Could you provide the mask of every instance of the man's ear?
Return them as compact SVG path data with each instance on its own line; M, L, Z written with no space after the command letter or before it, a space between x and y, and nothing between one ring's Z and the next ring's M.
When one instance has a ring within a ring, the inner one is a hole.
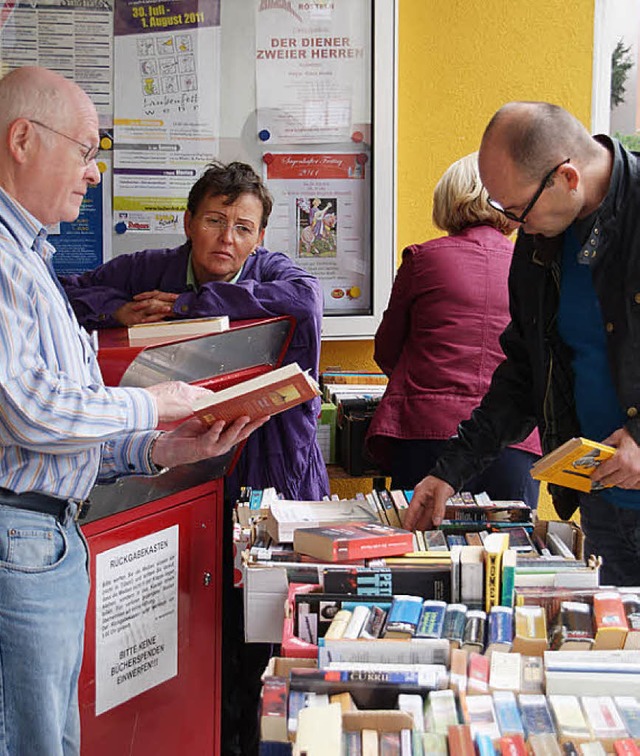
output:
M262 246L265 234L266 229L262 228L259 234L258 241L256 245L256 247L258 246Z
M30 151L34 148L34 134L35 130L27 118L18 118L9 125L6 136L8 149L13 158L19 163L24 164L29 156Z
M183 217L183 226L186 237L190 240L190 224L192 216L189 210L186 210Z
M575 191L579 185L580 179L580 172L572 163L566 163L560 166L556 172L557 179L564 181L570 191Z

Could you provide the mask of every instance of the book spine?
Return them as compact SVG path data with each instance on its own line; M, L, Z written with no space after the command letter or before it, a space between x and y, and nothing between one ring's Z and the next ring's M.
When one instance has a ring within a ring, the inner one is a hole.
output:
M402 524L399 515L389 491L385 489L381 489L376 492L385 511L388 522L391 526L401 528Z
M446 607L446 603L441 601L435 601L425 600L423 604L420 617L418 621L415 633L415 638L440 638L443 632Z
M504 606L496 606L491 609L488 618L487 646L494 644L498 644L510 647L513 639L513 608Z
M442 636L448 639L452 643L452 648L456 648L462 643L464 632L467 608L464 604L449 604L446 609Z

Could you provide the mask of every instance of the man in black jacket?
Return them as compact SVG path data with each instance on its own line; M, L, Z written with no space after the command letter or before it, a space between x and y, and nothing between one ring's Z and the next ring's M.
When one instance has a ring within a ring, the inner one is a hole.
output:
M521 440L538 424L545 454L573 436L583 436L614 446L618 452L595 472L592 480L613 488L589 494L552 486L553 503L561 517L568 519L579 505L587 552L603 556L602 581L618 585L640 584L640 274L640 167L637 158L607 136L592 137L573 115L549 103L518 102L505 105L494 116L484 132L479 155L480 173L494 206L521 226L509 275L511 322L500 339L506 359L495 371L490 389L469 420L463 422L429 476L417 485L404 525L410 529L435 527L442 521L446 499L495 457L504 446Z

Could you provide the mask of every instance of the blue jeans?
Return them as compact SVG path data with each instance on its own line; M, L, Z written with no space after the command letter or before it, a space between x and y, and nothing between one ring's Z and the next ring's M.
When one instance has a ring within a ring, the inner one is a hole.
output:
M69 507L63 524L52 516L2 505L0 497L0 756L73 756L80 752L80 732L77 693L83 646L84 622L89 590L87 547L73 518L74 507Z
M604 585L625 586L640 586L640 510L620 507L611 504L597 494L580 494L580 506L581 526L585 536L584 551L586 556L593 554L602 557L603 562L600 572L600 583Z

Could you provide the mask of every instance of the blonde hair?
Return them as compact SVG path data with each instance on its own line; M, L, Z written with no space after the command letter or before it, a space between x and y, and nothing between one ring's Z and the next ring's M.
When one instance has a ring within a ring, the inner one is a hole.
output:
M440 229L450 234L459 233L468 227L483 224L492 226L504 234L510 234L513 228L508 219L488 204L488 194L481 182L478 166L478 153L474 152L454 162L445 172L438 182L434 190L433 213L433 222Z

